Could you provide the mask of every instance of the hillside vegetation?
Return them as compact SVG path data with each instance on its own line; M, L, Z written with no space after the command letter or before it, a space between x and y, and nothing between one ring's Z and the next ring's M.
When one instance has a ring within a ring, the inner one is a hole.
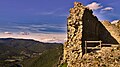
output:
M59 59L62 54L62 47L60 46L56 47L58 48L51 49L47 51L46 51L41 55L38 57L30 59L28 59L23 62L23 66L26 67L56 67L59 62ZM31 61L30 62L30 63L27 62Z
M23 67L21 66L26 67L56 67L59 62L59 60L62 54L63 46L61 43L44 43L28 39L19 39L7 38L3 38L1 39L0 40L0 67L11 67L9 66L16 67Z

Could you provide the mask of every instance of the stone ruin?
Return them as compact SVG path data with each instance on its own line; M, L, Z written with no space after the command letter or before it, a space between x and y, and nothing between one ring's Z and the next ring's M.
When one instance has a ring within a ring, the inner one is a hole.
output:
M93 15L93 11L85 6L84 7L81 3L77 2L74 2L74 7L70 9L70 14L67 19L67 42L65 42L64 47L64 56L63 58L66 63L67 61L68 67L75 67L79 66L79 63L76 63L76 61L79 61L82 57L84 55L85 51L84 46L85 48L85 41L97 41L101 40L103 42L101 43L112 44L120 44L120 32L116 32L116 30L114 30L114 26L113 25L110 30L110 24L108 21L100 22L97 18L97 17Z

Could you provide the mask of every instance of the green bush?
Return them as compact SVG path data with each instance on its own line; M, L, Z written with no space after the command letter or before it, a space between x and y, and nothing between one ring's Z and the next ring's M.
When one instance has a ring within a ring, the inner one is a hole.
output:
M67 67L67 63L64 63L59 66L61 67Z

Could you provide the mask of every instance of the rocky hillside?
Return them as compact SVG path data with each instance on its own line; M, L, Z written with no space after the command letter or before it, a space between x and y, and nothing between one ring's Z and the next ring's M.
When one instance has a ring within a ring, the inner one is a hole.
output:
M118 43L120 43L120 26L119 28L120 23L120 22L119 22L112 24L108 21L102 21L102 23L105 27L110 33L113 38L115 38Z
M111 22L111 23L120 29L120 20L115 21Z

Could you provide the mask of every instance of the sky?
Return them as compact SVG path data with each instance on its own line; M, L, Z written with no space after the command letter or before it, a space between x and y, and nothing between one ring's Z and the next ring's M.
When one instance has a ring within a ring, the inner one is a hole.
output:
M120 11L119 6L120 0L0 0L0 35L1 33L0 38L3 38L3 36L7 38L8 37L17 37L30 38L30 37L34 39L38 39L44 41L48 40L49 42L57 40L57 42L62 42L65 40L66 36L66 25L67 17L69 14L69 9L73 7L73 4L75 1L80 2L84 5L88 7L93 10L95 15L97 16L100 21L105 20L109 20L110 22L115 20L119 20L120 16ZM45 34L44 36L39 36L42 35ZM57 36L58 34L59 36L59 37ZM52 36L54 37L49 37ZM44 37L43 39L41 38ZM60 37L61 35L61 39Z

